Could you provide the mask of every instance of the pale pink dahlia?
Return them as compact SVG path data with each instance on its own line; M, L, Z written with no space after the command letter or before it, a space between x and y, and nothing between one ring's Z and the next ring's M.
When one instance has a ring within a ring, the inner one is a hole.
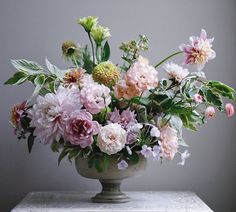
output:
M96 84L91 84L82 88L80 97L81 101L81 102L87 110L88 111L92 114L96 114L109 105L111 101L110 90L108 87L95 83Z
M174 157L178 150L178 142L177 131L169 126L164 126L164 127L160 129L160 144L159 142L161 149L161 155L162 155L169 160L173 160Z
M127 72L126 77L126 84L130 84L134 85L141 91L152 89L156 88L158 85L158 73L154 67L149 65L147 60L142 57L140 57L137 62L134 63Z
M182 80L183 79L188 76L189 72L188 69L184 69L181 65L180 67L179 65L172 62L168 63L166 63L163 67L169 76L170 79L173 79L173 77L176 81L181 82Z
M190 40L190 44L181 44L179 48L180 48L181 52L182 50L185 54L185 60L184 62L185 64L196 65L198 70L202 70L203 69L206 62L215 58L216 54L214 50L212 50L212 43L214 39L214 38L209 39L208 40L206 31L203 28L201 31L200 37L191 36L189 39Z
M71 144L76 145L80 145L81 148L85 148L93 143L93 135L97 134L99 130L99 126L98 122L94 121L92 121L92 115L84 110L80 110L78 111L74 111L69 118L66 123L66 127L64 136L66 140L68 140Z
M49 143L55 140L59 140L64 133L65 123L68 118L73 111L78 110L82 107L80 100L79 89L75 87L67 88L60 86L55 94L49 93L44 96L39 96L36 101L32 109L29 110L29 115L32 120L30 125L35 128L35 135L44 143Z

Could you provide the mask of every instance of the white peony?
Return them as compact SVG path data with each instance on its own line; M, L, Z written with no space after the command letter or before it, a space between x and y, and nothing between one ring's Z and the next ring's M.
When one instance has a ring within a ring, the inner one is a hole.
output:
M125 130L119 124L115 123L112 123L100 128L100 131L98 135L97 145L100 149L101 151L106 153L109 155L115 154L116 153L123 149L125 146L127 134Z
M189 74L189 73L188 69L184 69L181 65L180 67L179 65L172 62L168 63L166 63L163 67L168 74L169 76L169 78L173 78L177 81L179 82Z

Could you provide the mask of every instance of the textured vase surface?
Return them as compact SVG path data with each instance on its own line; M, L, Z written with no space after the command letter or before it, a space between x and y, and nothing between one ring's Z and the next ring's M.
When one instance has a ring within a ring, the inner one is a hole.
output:
M98 173L95 167L89 168L88 163L88 159L83 158L78 156L75 160L75 165L76 169L81 176L92 179L98 179L100 182L102 186L102 191L92 198L93 203L94 202L101 203L124 203L130 201L130 198L123 193L120 189L121 184L123 179L124 179L139 175L145 170L147 161L144 157L140 156L139 161L137 164L129 164L129 166L124 170L119 170L117 166L117 157L113 156L110 159L107 169L102 172Z

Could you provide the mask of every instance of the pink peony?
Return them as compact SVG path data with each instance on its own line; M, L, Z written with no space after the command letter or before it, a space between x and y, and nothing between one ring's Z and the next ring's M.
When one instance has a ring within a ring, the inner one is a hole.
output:
M199 71L203 69L206 62L215 58L216 54L214 50L212 50L212 43L214 39L214 38L209 39L208 40L206 31L202 29L201 32L200 37L191 36L189 39L190 40L190 44L181 44L179 48L185 53L185 59L184 63L187 64L196 65Z
M92 114L96 114L100 112L103 109L108 106L111 102L110 89L107 87L103 85L97 84L99 83L95 83L83 87L81 91L81 95L80 98L81 102L87 110L88 111Z
M205 111L205 117L209 119L214 117L215 115L215 108L211 106L208 106Z
M164 126L160 131L160 142L161 154L169 160L173 160L174 157L178 150L178 142L177 131L169 126Z
M196 103L202 103L203 101L203 96L199 94L194 94L193 98Z
M99 126L98 122L94 121L92 121L92 115L84 110L79 110L81 111L74 111L69 118L66 123L65 135L65 139L69 141L71 144L76 145L80 145L82 149L83 148L87 147L93 143L93 135L97 134L99 130Z
M44 97L40 96L37 98L36 103L29 111L29 116L32 120L31 121L31 126L35 128L35 135L44 143L49 143L55 140L59 140L64 133L65 125L66 120L68 119L70 115L73 111L78 110L82 107L80 100L79 89L76 87L65 88L60 86L55 94L51 93L46 94Z
M225 110L228 117L232 117L234 114L234 107L231 103L227 103L225 106Z
M128 84L135 85L136 89L137 87L141 92L145 90L152 89L156 88L158 85L158 73L154 67L149 65L147 60L145 58L141 57L139 57L138 61L133 64L127 72L126 75L126 84Z

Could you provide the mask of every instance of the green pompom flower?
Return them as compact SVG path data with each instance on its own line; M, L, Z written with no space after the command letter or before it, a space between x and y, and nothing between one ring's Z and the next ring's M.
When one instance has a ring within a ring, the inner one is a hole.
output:
M91 31L91 35L95 41L98 47L99 46L100 46L102 42L103 41L109 37L111 36L110 33L110 32L109 28L100 26L101 25L96 25L98 26L94 26Z
M120 77L120 72L117 66L110 62L111 61L106 61L101 63L95 67L92 74L94 81L101 83L109 87L114 86L118 81Z
M85 31L90 32L94 26L96 26L98 22L98 17L92 16L87 16L89 17L84 17L79 19L78 22L80 25L84 27Z

